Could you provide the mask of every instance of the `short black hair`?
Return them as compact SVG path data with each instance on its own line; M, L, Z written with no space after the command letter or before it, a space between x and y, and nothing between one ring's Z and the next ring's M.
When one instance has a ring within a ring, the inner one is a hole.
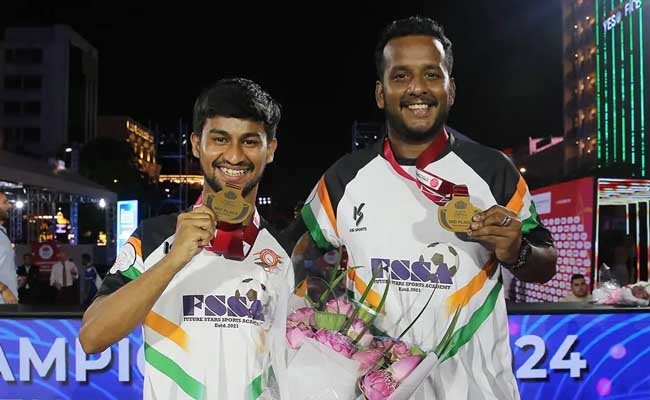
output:
M263 123L265 127L268 141L275 137L276 130L281 116L280 105L265 91L259 85L252 81L244 78L229 78L220 80L203 90L195 102L193 114L193 132L200 136L207 119L217 116L244 119Z
M580 274L573 274L571 277L571 282L572 284L574 280L581 279L585 279L584 275Z
M383 51L388 42L393 39L407 36L422 35L427 35L439 40L441 43L445 52L444 62L450 75L453 67L453 59L452 44L445 34L442 26L433 19L419 16L413 16L408 18L394 21L383 30L376 46L374 55L377 74L379 81L383 78L384 64Z

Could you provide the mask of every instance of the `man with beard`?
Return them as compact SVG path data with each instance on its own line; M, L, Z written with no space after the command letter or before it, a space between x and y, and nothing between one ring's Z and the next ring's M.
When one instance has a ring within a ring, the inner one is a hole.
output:
M413 399L518 399L519 395L511 364L505 301L500 277L502 268L508 268L521 281L546 282L555 274L555 253L550 234L541 224L525 182L509 159L498 151L454 137L444 125L455 98L455 82L452 76L452 46L439 24L428 18L413 17L394 22L385 29L376 48L375 59L378 76L375 92L377 106L386 112L387 135L374 146L344 156L325 172L303 208L302 217L309 231L295 249L310 249L303 241L310 241L322 249L345 246L349 256L348 265L359 267L348 273L349 289L359 298L375 272L377 278L365 302L376 309L390 278L387 299L377 324L388 336L397 337L424 311L404 337L404 341L428 350L435 350L454 314L459 316L449 347L438 355L442 363L429 375Z
M90 354L102 351L143 324L146 367L144 389L144 399L182 399L189 398L232 399L257 398L267 383L270 360L271 323L284 323L275 313L282 313L294 284L292 266L286 250L254 207L260 180L267 164L272 162L277 145L276 129L280 119L280 106L255 83L244 79L224 79L206 89L198 98L194 107L192 142L192 153L199 160L204 176L203 192L192 210L178 215L167 215L144 221L128 240L84 316L79 338L84 350ZM233 221L218 208L228 204L253 211L240 222Z
M11 208L11 204L5 194L0 191L0 304L17 304L18 300L16 267L15 266L15 256L13 248L8 236L4 223L9 220L9 211Z

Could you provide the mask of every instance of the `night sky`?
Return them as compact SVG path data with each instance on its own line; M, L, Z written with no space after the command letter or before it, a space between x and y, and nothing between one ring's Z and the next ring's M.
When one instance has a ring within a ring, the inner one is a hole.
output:
M290 204L306 196L323 171L350 148L352 121L382 121L383 115L375 108L374 93L375 73L371 56L381 27L394 19L416 14L432 17L442 23L454 45L454 74L457 86L456 102L448 124L482 143L499 149L525 143L528 136L562 135L562 20L559 0L429 1L387 2L296 2L291 6L266 3L213 1L209 5L183 6L191 2L152 3L148 6L125 2L86 2L80 5L53 8L50 2L3 1L0 7L0 27L67 23L99 50L99 115L128 115L143 123L173 128L181 117L189 124L194 99L204 85L222 77L243 76L258 82L284 106L278 134L279 146L274 165L269 167L260 194L270 194L281 203Z

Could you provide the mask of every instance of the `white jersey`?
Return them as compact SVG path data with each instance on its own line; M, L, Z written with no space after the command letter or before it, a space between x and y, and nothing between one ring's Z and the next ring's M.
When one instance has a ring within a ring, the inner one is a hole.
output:
M422 399L493 399L506 400L520 398L512 369L507 316L499 268L491 251L464 235L446 231L439 223L438 206L423 195L413 182L399 175L384 156L381 142L373 147L350 154L342 158L325 173L307 201L302 216L316 244L323 248L346 246L350 265L360 267L348 275L350 288L357 297L365 290L373 271L378 270L377 279L367 302L377 307L390 276L390 286L384 313L376 322L379 328L392 337L399 335L418 315L435 289L432 300L421 317L402 340L432 351L440 341L456 310L460 312L449 352L439 355L443 361L436 371L431 374L415 398ZM455 139L452 135L442 153L424 169L457 185L468 185L471 203L483 210L499 204L517 212L523 223L523 234L534 244L551 245L550 235L539 221L526 184L515 168L504 155L492 149ZM415 177L414 160L397 160L404 170Z
M263 221L258 234L247 256L243 261L230 260L205 249L196 256L174 277L144 321L145 372L144 399L150 400L157 399L256 399L264 389L270 365L269 334L280 296L287 295L293 288L293 271L289 255ZM173 245L176 216L166 216L144 222L126 243L97 296L108 294L137 277L160 261Z

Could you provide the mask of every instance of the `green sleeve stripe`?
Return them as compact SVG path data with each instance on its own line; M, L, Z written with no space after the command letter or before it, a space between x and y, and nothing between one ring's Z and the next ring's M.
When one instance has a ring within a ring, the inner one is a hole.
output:
M301 209L301 214L306 225L309 231L312 238L317 246L322 249L331 249L332 247L330 243L326 240L324 236L309 204L307 204Z

